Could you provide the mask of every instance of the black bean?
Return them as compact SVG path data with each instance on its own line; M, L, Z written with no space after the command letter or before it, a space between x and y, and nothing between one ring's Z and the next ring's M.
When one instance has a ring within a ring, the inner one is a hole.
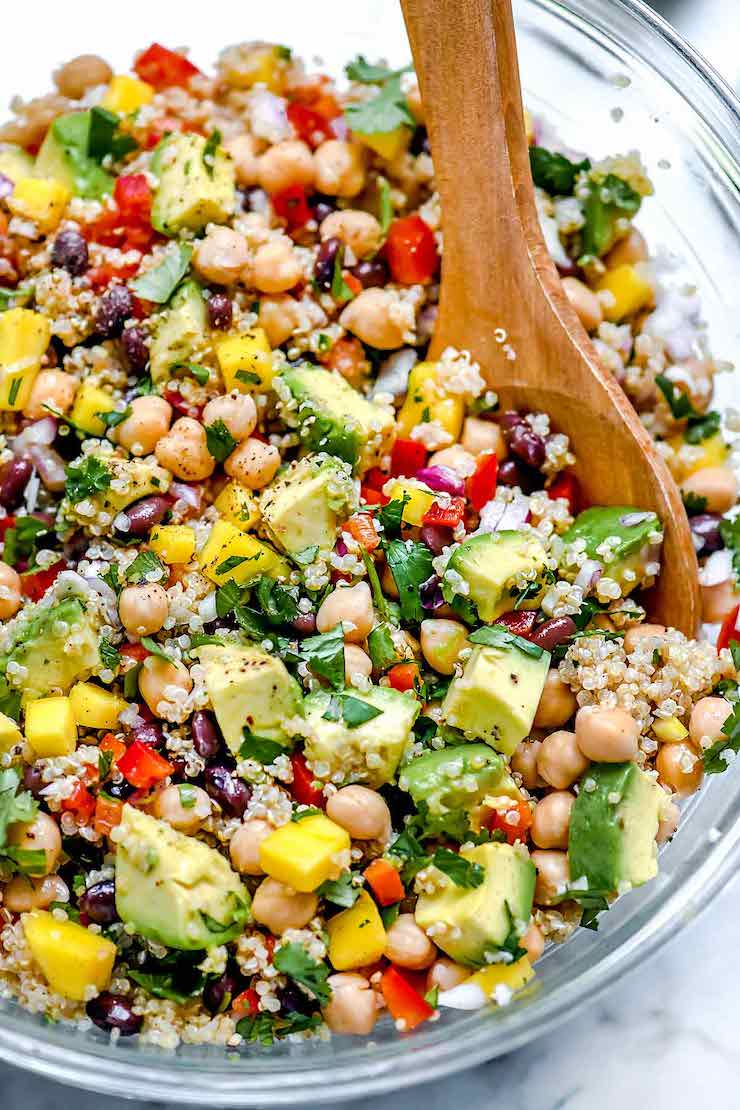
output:
M285 987L279 988L278 995L281 1004L282 1010L287 1013L296 1013L308 1015L314 1012L317 1004L310 999L293 983L288 982Z
M389 279L389 273L387 265L381 258L370 259L359 263L352 268L351 272L364 288L381 287L385 285Z
M79 899L79 910L97 924L103 926L109 925L118 920L115 897L115 881L111 879L104 879L88 887Z
M500 423L505 435L508 440L508 432L513 428L525 424L524 418L516 411L510 410L501 414L500 419Z
M205 711L198 711L193 715L191 726L193 746L197 754L206 761L213 759L221 749L221 741L218 730L211 714Z
M226 293L218 292L211 295L207 301L207 309L210 326L216 329L225 330L231 327L233 316L233 303Z
M66 269L72 276L79 276L87 269L89 260L88 246L86 241L78 230L71 228L66 228L59 232L54 241L51 256L53 266Z
M537 471L533 471L523 463L508 458L500 464L498 474L498 481L501 486L519 486L524 493L529 493L542 486L542 479Z
M310 197L308 201L309 207L316 222L320 225L326 217L336 210L336 203L334 198L318 193Z
M125 321L131 316L133 309L133 300L132 295L127 287L119 283L110 287L100 298L95 320L96 331L106 338L114 338L121 334Z
M418 126L414 132L409 148L411 154L417 156L423 153L430 155L431 151L426 127L422 126Z
M569 615L548 620L541 624L530 634L529 639L539 647L549 652L572 636L578 630L575 623Z
M316 631L316 615L312 612L300 614L290 622L293 629L301 635L313 635Z
M122 1036L132 1036L139 1032L142 1022L142 1017L134 1013L129 1000L121 995L116 995L109 992L103 992L87 1003L86 1012L94 1024L105 1031L116 1030Z
M318 251L313 272L316 285L323 291L330 291L332 286L336 260L341 244L340 240L334 236L323 241Z
M219 977L207 983L203 990L202 998L205 1009L212 1015L222 1013L228 1009L231 1003L245 988L244 980L236 970L228 968Z
M152 528L160 523L170 509L171 503L167 498L157 495L142 499L127 507L125 514L129 521L129 528L126 534L133 536L141 536L148 535Z
M30 792L35 798L40 799L41 791L48 783L43 781L41 770L33 765L27 765L24 770L23 777L23 783L24 789Z
M205 788L208 794L218 803L225 814L231 817L241 817L246 809L251 796L251 789L245 782L237 777L226 767L222 765L207 767L204 774Z
M115 782L106 782L104 792L112 798L116 800L124 801L133 795L136 791L136 788L125 780L119 783Z
M141 329L135 325L124 328L121 337L122 346L130 369L136 373L140 373L146 368L149 358L149 352L144 335Z
M160 725L155 722L147 722L132 729L132 738L155 749L163 748L164 742L164 737Z
M0 479L0 505L9 511L16 507L31 476L33 468L31 463L25 458L14 458L7 464Z
M508 440L510 450L532 468L539 469L545 461L546 455L545 441L542 437L532 430L528 424L524 423L513 426L509 431Z
M721 514L703 513L689 518L690 527L697 549L698 554L708 555L723 548L724 544L720 531Z

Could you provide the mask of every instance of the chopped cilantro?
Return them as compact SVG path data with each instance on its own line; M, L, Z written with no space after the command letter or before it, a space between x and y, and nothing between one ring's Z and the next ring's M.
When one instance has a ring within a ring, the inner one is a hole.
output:
M209 136L204 146L202 156L203 164L209 177L213 177L215 165L215 157L222 140L221 132L216 128Z
M210 373L207 368L196 364L185 362L180 363L175 363L171 366L170 370L173 374L179 371L183 371L190 374L199 384L203 385L207 384L210 378Z
M565 196L572 195L578 173L590 170L591 162L587 159L577 163L571 161L563 155L557 152L553 152L541 147L534 146L530 148L529 153L530 163L534 184L552 195Z
M581 262L593 257L599 257L612 246L615 236L616 220L634 216L640 208L642 198L639 193L630 186L628 182L614 174L608 174L600 181L588 180L588 194L582 203L584 219L584 224L581 235Z
M311 670L316 676L326 678L334 690L342 690L345 680L344 639L342 623L329 632L306 638L300 643L300 652Z
M112 479L111 474L105 464L93 455L88 455L82 462L68 467L65 488L65 492L70 502L75 504L92 496L97 492L104 492L110 487Z
M223 463L228 456L233 452L237 445L237 441L231 434L223 420L219 419L205 428L208 451L218 463Z
M414 129L416 123L401 88L400 75L390 74L375 97L362 103L349 105L345 110L345 117L351 130L363 134L372 134L393 132L401 125Z
M87 154L91 158L99 163L109 154L116 162L139 147L133 136L119 132L120 119L116 114L100 106L95 106L90 109Z
M525 654L538 660L543 654L544 649L529 641L510 632L502 625L483 626L470 635L469 639L471 643L502 648L513 647Z
M709 748L704 751L702 757L705 772L710 775L724 772L740 751L740 703L735 702L732 711L723 724L719 739Z
M391 626L387 622L382 622L374 627L370 633L367 642L368 650L375 672L385 672L398 661L398 653L393 639Z
M431 860L432 864L449 877L455 885L462 888L471 889L477 888L483 883L485 876L484 868L480 865L467 860L457 853L445 848L437 848Z
M278 583L274 579L264 576L257 581L253 597L270 624L277 625L292 622L298 615L298 603L288 589Z
M146 579L149 580L149 576L155 572L160 573L157 582L167 578L167 569L158 556L153 551L142 550L134 559L124 572L126 580L130 583L137 584Z
M7 529L4 536L3 561L13 567L21 560L29 562L34 562L38 539L49 534L50 530L46 523L33 516L16 516L14 526Z
M345 871L335 880L327 880L319 886L316 892L319 896L336 905L347 908L355 904L361 889L352 882L352 871Z
M386 538L398 535L401 527L403 514L406 505L410 500L410 495L404 491L403 498L392 500L378 510L377 517L379 523L382 527Z
M364 56L360 54L354 59L345 65L345 73L349 79L358 83L369 84L382 84L389 79L399 77L412 69L411 64L396 70L391 70L385 65L368 63Z
M128 283L130 289L140 298L159 304L166 304L189 269L193 251L193 245L183 243L179 244L171 244L167 249L161 262Z
M122 658L120 653L110 642L106 637L101 637L99 648L100 659L104 667L113 671L117 670Z
M286 975L294 981L309 990L321 1004L326 1004L331 998L331 989L327 982L329 970L325 964L316 960L307 953L303 945L295 942L280 945L274 952L273 963L276 970Z
M285 748L277 742L270 739L258 736L250 732L245 726L242 731L244 739L239 751L239 759L252 759L264 765L272 764L277 757L285 753Z
M343 303L353 299L354 295L344 278L342 268L343 254L343 250L339 249L335 256L332 280L330 290L332 298L341 303Z
M740 585L740 513L731 519L723 519L719 524L720 535L725 546L730 552L732 556L732 563L736 581Z
M423 618L423 613L419 587L433 575L432 553L425 545L417 542L394 539L387 544L386 555L388 565L399 593L399 601L402 618L410 622L420 622Z
M332 695L326 710L323 715L323 719L333 721L343 720L348 729L356 728L380 715L382 711L358 698L346 693Z
M707 498L696 494L691 491L682 493L683 503L687 513L690 516L702 513L706 510L707 504Z

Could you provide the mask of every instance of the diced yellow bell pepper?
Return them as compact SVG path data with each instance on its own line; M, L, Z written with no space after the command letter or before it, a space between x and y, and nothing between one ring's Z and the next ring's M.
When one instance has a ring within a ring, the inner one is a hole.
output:
M335 878L349 866L350 836L345 830L322 814L307 816L298 822L290 822L271 833L261 842L259 854L260 864L266 874L297 891L308 892L315 890L326 880Z
M102 106L120 115L127 115L150 103L154 97L155 91L153 87L147 83L128 75L115 75L111 80L102 101Z
M688 731L678 718L674 716L668 718L655 720L652 727L655 735L663 742L676 742L682 740L688 735Z
M58 696L54 695L29 702L25 709L25 730L26 740L38 758L47 758L71 754L75 750L77 742L77 725L69 696Z
M13 719L0 712L0 753L9 751L13 746L22 741L22 734L17 724Z
M38 910L21 916L24 934L32 955L53 991L69 999L85 1001L92 987L98 994L109 986L117 951L116 945L109 940L72 921L57 921L50 912Z
M106 425L100 418L100 414L115 411L115 401L109 392L89 383L82 383L76 393L70 416L70 420L90 436L102 437L106 430Z
M49 345L51 334L49 319L41 314L25 308L14 308L0 314L0 411L21 411L27 404L33 383L40 368L41 360Z
M386 944L386 932L376 904L367 892L363 890L354 905L333 916L327 923L326 927L329 938L328 956L333 967L338 971L350 970L372 964L383 956Z
M641 265L622 264L607 272L596 285L596 290L600 292L607 291L613 298L613 303L604 305L604 317L611 322L619 322L652 303L654 296L653 286L645 275Z
M423 518L436 499L436 495L428 488L403 479L398 479L388 489L388 495L391 500L402 501L405 495L409 498L404 507L402 515L403 522L415 527L420 527L423 522Z
M229 51L225 52L221 60L222 71L225 79L231 87L245 89L258 84L265 85L271 92L280 93L284 87L284 79L289 58L284 47L270 43L253 47L246 57L242 48L231 63Z
M193 557L195 550L195 535L192 529L187 525L165 525L157 526L152 530L149 541L150 548L165 562L170 565L188 563Z
M229 335L214 342L216 353L226 390L236 389L245 393L264 392L270 389L274 374L271 348L266 334L263 328L255 327L245 333L237 335Z
M388 161L393 160L409 143L412 133L410 129L403 124L391 131L371 133L361 133L353 130L353 136L358 142L372 150Z
M55 230L60 222L71 196L70 190L62 182L52 179L27 177L20 180L15 186L13 193L8 197L7 204L13 215L33 222L41 233L47 234Z
M718 432L700 443L692 446L692 453L696 450L700 451L697 457L691 464L680 467L681 472L679 476L682 479L686 478L700 470L709 467L721 466L726 462L728 455L728 449L723 439L722 434ZM686 446L686 442L682 434L670 438L669 443L672 448L677 451Z
M497 986L502 985L513 991L520 989L536 975L527 956L523 956L516 961L508 964L498 963L490 965L473 974L465 983L477 984L488 997L492 997Z
M288 579L291 567L272 547L241 531L228 521L218 520L213 526L206 543L198 557L199 568L205 576L218 585L231 581L244 585L264 574L274 578Z
M259 520L261 516L260 510L257 502L248 489L233 480L225 486L214 502L216 508L222 517L243 532L248 532Z
M451 436L452 441L458 441L465 413L465 402L461 396L446 394L437 382L438 364L434 362L423 362L416 365L410 372L407 396L397 416L397 432L400 438L409 438L412 430L421 423L436 422Z
M70 689L69 696L75 721L78 726L94 729L113 729L118 727L120 714L127 706L127 702L112 692L90 682L78 682Z

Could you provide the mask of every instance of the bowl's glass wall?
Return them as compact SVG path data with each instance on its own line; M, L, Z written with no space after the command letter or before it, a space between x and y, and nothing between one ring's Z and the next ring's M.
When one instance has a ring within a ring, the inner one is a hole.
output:
M620 900L595 934L583 932L542 959L535 984L510 1007L483 1015L450 1012L408 1039L399 1038L389 1020L379 1025L370 1043L348 1039L240 1053L187 1045L174 1056L123 1040L112 1049L103 1035L50 1026L0 1000L0 1056L39 1072L111 1094L223 1106L313 1103L419 1082L511 1049L568 1015L674 933L709 902L736 865L740 835L740 769L715 779L693 804L678 835L663 856L660 878L643 891ZM546 113L568 143L599 155L636 148L641 150L657 186L657 197L646 204L641 224L650 241L681 257L680 270L701 288L716 354L731 359L740 356L737 303L740 286L740 134L736 107L707 71L638 4L625 0L516 0L526 100L536 112ZM204 7L162 0L155 4L133 0L115 13L87 0L66 9L43 2L15 10L12 35L5 38L0 84L5 101L16 91L28 97L46 86L47 75L59 60L85 50L98 50L119 66L126 65L134 49L154 39L192 44L194 59L206 67L222 44L242 39L263 38L287 42L308 58L318 54L337 73L343 60L357 52L403 62L408 53L400 17L394 1L345 3L328 0L318 7L281 0L260 7L213 0ZM724 384L722 401L732 403L732 385Z

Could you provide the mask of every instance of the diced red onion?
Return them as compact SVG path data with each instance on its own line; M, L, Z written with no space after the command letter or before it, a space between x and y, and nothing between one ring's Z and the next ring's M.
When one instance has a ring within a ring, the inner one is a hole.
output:
M336 542L335 547L336 554L342 557L348 554L348 549L346 544L343 539L339 537Z
M732 555L726 548L711 554L699 571L698 579L701 586L714 586L729 580L732 575Z
M457 473L447 466L441 465L421 468L415 475L417 480L424 483L432 490L449 494L453 496L463 496L465 492L465 482Z
M15 455L22 455L27 453L32 446L51 446L57 434L57 422L53 416L46 416L30 424L17 436L12 441L11 446Z
M38 472L42 482L46 489L55 492L61 491L65 487L66 471L64 462L60 455L53 449L47 446L33 446L28 450L28 454Z
M202 496L202 487L199 485L194 485L173 481L170 486L169 493L177 500L181 500L194 509L199 510L201 506Z
M11 195L14 189L14 182L4 174L0 173L0 199L3 199Z
M293 130L288 120L287 113L287 103L284 99L265 89L255 88L250 95L250 113L253 132L260 137L266 139L273 144L292 136Z
M526 522L529 515L529 498L516 490L511 500L507 502L493 498L481 509L478 533L488 533L503 530L518 530Z
M420 598L423 609L433 611L439 609L445 604L440 584L440 580L437 575L433 575L420 586Z
M389 394L395 399L406 393L408 386L408 381L411 370L418 361L418 355L415 349L409 348L403 348L387 358L381 363L378 375L372 389L372 396L381 393Z
M603 568L601 564L595 560L587 560L581 567L575 580L574 585L582 590L585 595L588 591L594 587L603 574Z
M655 517L654 512L644 511L637 511L625 514L620 518L619 522L622 527L632 527L643 523Z

